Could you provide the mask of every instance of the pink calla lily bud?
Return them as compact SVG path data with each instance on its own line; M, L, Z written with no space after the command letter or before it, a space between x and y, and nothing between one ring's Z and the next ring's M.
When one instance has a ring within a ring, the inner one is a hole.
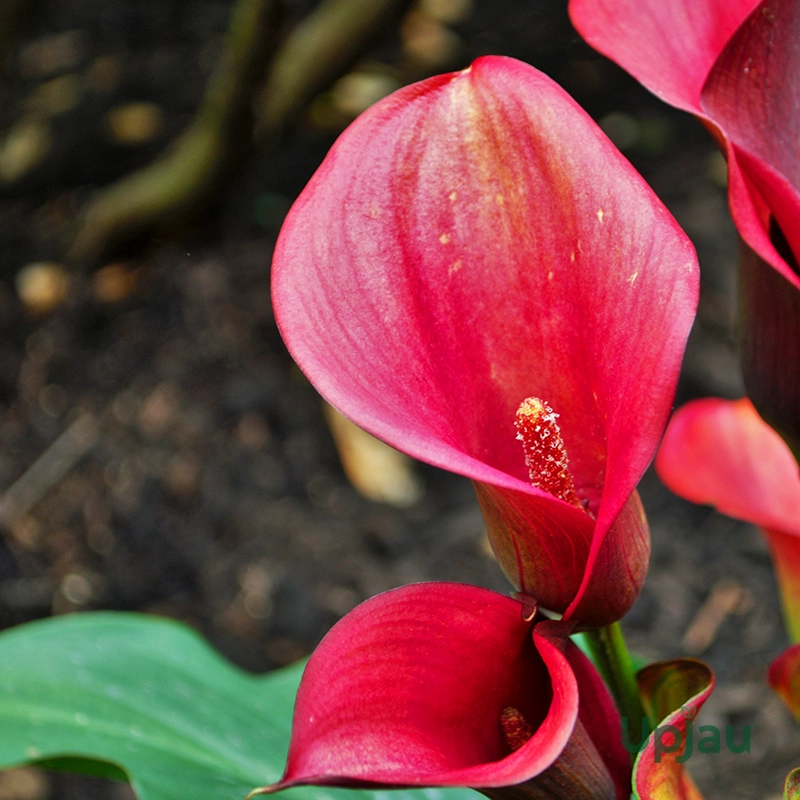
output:
M570 15L578 31L592 46L615 61L666 102L698 115L714 133L728 160L729 201L732 215L743 240L741 273L742 335L742 363L747 391L763 418L788 441L797 456L800 452L800 177L800 46L800 3L789 0L570 0Z
M765 531L772 553L788 629L793 641L800 641L800 472L791 452L780 436L762 420L748 398L735 401L706 399L687 403L673 415L656 459L656 470L666 485L677 494L693 502L711 505L724 514L756 524Z
M288 215L274 255L273 293L277 322L293 357L326 399L357 424L409 455L473 479L498 561L515 587L583 629L618 621L632 605L645 578L650 538L635 487L655 452L670 409L685 343L697 303L698 271L692 245L653 193L591 120L555 83L528 65L508 58L484 57L462 72L435 77L397 92L369 109L345 131Z
M304 784L362 787L470 786L496 798L551 798L556 788L561 796L590 800L628 800L632 765L620 737L620 720L607 689L593 666L567 637L573 626L560 622L527 620L523 604L488 590L460 584L431 583L407 586L372 598L349 613L325 637L309 661L298 692L286 770L282 780L266 792Z

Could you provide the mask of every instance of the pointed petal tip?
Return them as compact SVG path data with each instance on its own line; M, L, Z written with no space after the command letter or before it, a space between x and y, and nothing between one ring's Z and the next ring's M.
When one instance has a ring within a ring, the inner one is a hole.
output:
M301 777L291 776L291 771L288 767L281 779L272 784L254 788L242 800L253 800L258 797L265 795L272 795L290 789L302 786L309 786L336 785L336 779L326 775L316 776L305 776Z
M272 794L287 787L283 780L276 783L266 786L256 788L252 790L245 796L244 800L252 800L252 798L262 795Z

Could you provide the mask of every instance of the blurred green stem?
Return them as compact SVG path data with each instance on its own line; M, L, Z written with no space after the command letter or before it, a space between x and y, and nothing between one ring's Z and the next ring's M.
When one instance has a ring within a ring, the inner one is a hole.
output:
M632 741L641 741L643 734L643 726L646 718L635 676L632 661L625 642L619 621L610 625L584 634L593 660L609 688L622 717L627 717L629 734Z

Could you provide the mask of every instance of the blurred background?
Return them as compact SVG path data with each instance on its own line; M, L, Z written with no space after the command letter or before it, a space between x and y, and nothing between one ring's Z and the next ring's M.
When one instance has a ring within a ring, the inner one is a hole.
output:
M491 53L517 57L548 73L582 104L654 188L695 242L702 267L702 299L677 398L742 395L734 332L736 236L726 208L724 162L699 122L667 107L583 43L569 25L565 0L284 0L1 0L0 16L0 628L51 615L102 609L135 610L177 618L194 627L240 667L262 673L307 655L336 619L374 593L416 580L458 580L507 592L507 584L492 558L470 482L387 452L329 411L287 355L274 324L269 297L270 255L282 218L341 130L361 111L396 88ZM752 725L750 754L693 755L690 769L707 798L781 798L784 776L800 762L800 732L763 682L767 665L786 645L767 548L755 529L676 499L648 472L640 488L654 535L650 578L624 625L632 650L648 660L695 654L712 664L719 683L700 720L718 727ZM126 786L26 769L0 775L0 800L131 799Z

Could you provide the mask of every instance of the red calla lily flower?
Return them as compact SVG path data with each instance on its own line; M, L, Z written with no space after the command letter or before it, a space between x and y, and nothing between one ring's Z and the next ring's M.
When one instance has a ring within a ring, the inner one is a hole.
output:
M726 153L729 173L729 198L732 216L747 247L743 253L741 270L743 369L748 392L764 418L800 452L800 177L800 46L800 4L793 0L570 0L570 14L575 26L589 44L618 63L668 103L698 115L714 133Z
M653 455L667 419L688 331L697 305L698 275L693 247L657 198L585 113L556 84L528 65L508 58L485 57L462 72L435 77L401 90L368 110L342 135L287 217L274 254L273 295L277 321L291 354L325 398L360 426L412 456L473 479L499 562L516 588L585 628L619 620L635 600L646 573L650 539L635 487Z
M771 548L789 632L793 641L800 641L800 474L792 453L780 436L762 420L749 400L728 401L717 399L703 399L686 404L673 415L656 459L656 470L666 485L677 494L693 502L712 505L724 514L756 524L764 530Z
M620 740L620 720L610 696L594 667L567 637L573 626L560 622L532 622L521 603L488 590L459 584L429 583L408 586L374 597L353 610L335 625L311 656L298 691L286 770L282 780L266 792L306 784L364 787L471 786L498 798L509 792L515 798L552 797L553 788L573 798L627 800L630 794L632 763Z

